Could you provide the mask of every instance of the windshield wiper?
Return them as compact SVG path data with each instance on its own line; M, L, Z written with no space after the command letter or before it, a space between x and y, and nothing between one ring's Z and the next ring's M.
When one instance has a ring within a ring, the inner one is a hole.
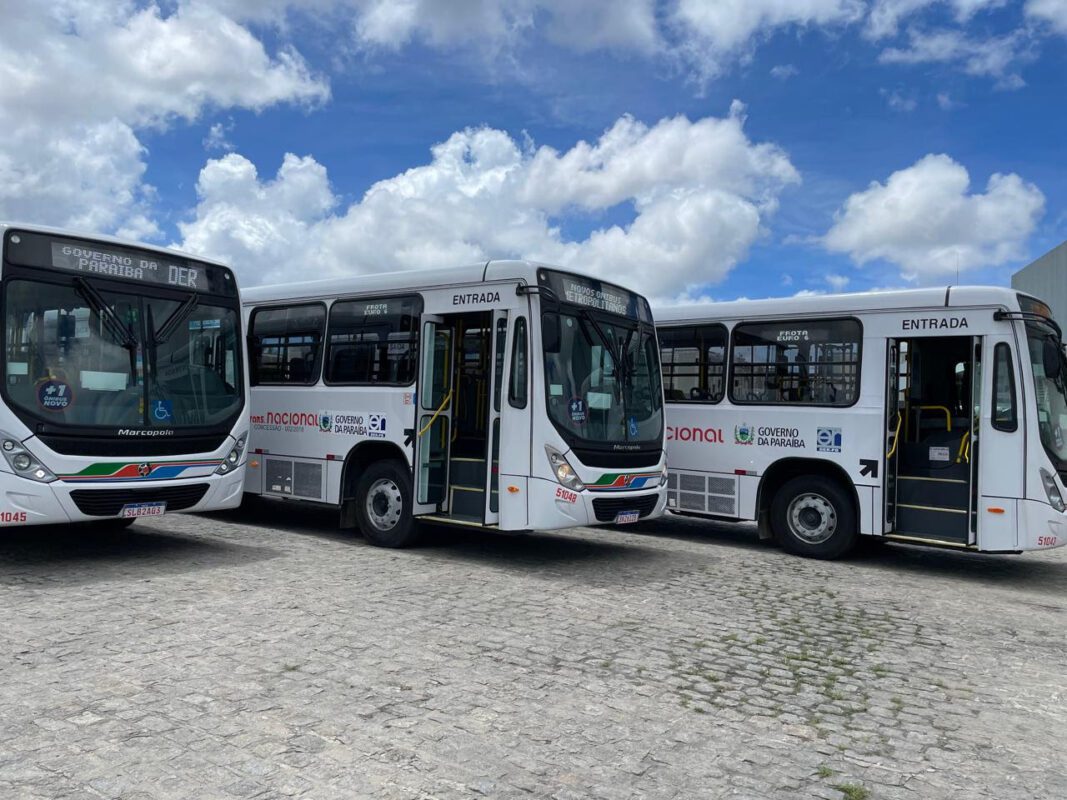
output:
M135 350L138 343L136 338L125 323L120 319L118 315L102 296L87 281L77 276L74 280L74 288L78 295L87 302L90 307L102 321L116 342L126 349Z
M174 333L179 325L188 318L198 305L198 295L192 292L181 305L164 321L159 330L152 332L152 345L164 344Z
M137 357L138 341L130 329L94 287L81 277L75 277L73 281L75 292L90 306L91 310L95 312L116 342L129 352L130 368L131 379L135 380L137 373Z
M582 308L579 312L584 320L590 324L603 345L617 365L619 360L618 357L617 347L613 340L606 335L599 324L586 309Z

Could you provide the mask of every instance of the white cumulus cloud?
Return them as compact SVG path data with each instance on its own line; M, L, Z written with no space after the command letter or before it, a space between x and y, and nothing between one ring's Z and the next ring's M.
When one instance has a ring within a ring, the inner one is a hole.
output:
M834 224L821 241L829 251L847 253L859 265L881 259L899 265L906 280L932 280L969 269L999 265L1025 256L1025 243L1043 213L1045 199L1040 189L1015 174L992 174L983 193L971 193L969 171L946 155L929 154L911 166L891 174L885 183L874 182L865 190L851 195L836 215Z
M550 41L581 51L609 48L622 48L649 53L658 46L655 0L495 0L456 0L446 3L435 0L348 0L339 4L356 11L355 32L360 43L396 49L415 39L437 46L476 44L494 50L507 43L515 43L539 25Z
M870 8L866 28L866 34L872 38L877 39L897 34L901 23L906 19L933 6L945 6L950 8L958 23L965 23L979 12L1004 6L1009 0L874 0Z
M651 126L624 116L594 142L579 142L565 151L519 143L503 131L483 127L458 131L432 149L430 162L374 184L359 201L339 209L324 167L312 159L288 155L276 177L262 181L250 161L235 153L207 163L198 182L199 202L193 218L180 226L183 248L220 258L237 266L245 284L455 265L494 258L525 257L573 266L627 284L656 297L674 297L723 278L761 234L764 220L776 210L780 191L800 178L785 153L772 144L751 142L744 132L743 106L735 103L728 116L691 121L683 117L666 118ZM559 217L585 223L585 233L569 239L560 229ZM630 221L616 224L597 223L604 214L621 214Z
M240 108L260 109L281 102L316 103L328 97L328 87L312 75L297 53L285 49L271 57L253 33L203 1L181 2L166 14L159 6L115 0L62 0L52 3L20 3L7 8L0 31L0 187L0 216L90 229L153 235L156 228L146 214L152 189L142 185L146 153L136 133L144 127L197 118L205 109Z
M1025 13L1031 19L1049 24L1052 29L1062 35L1067 36L1067 0L1027 0L1025 7Z
M681 39L680 50L704 79L716 76L733 60L746 57L758 40L778 30L793 27L833 27L861 20L865 11L865 4L860 0L717 0L711 3L704 0L678 0L671 19Z
M990 77L995 79L999 88L1014 89L1025 85L1018 71L1022 63L1030 58L1029 42L1023 31L1017 30L1002 36L983 38L970 38L961 30L947 29L928 31L913 29L908 32L907 46L886 48L879 56L880 62L890 64L916 64L935 63L956 64L967 74L978 77Z

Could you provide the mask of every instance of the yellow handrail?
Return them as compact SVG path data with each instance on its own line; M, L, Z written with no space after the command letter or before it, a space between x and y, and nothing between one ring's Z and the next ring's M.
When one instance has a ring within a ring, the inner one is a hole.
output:
M892 458L896 451L899 439L900 430L903 417L898 411L897 416L897 423L893 438L893 443L891 449L887 452L886 457L887 459Z
M951 421L951 412L947 407L939 405L921 405L916 407L920 412L920 418L922 410L943 410L946 416L946 430L950 432L952 428Z
M961 439L961 441L956 462L958 464L965 460L969 461L969 440L971 432L967 430Z
M435 411L433 415L423 428L418 432L417 436L420 438L428 431L434 422L443 411L448 404L452 396L452 390L450 390L443 400L439 408Z

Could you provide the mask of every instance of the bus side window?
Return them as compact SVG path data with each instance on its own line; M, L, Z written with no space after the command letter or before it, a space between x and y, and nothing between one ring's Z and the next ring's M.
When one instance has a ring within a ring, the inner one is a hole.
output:
M723 325L707 325L697 327L675 328L661 328L659 332L662 375L667 402L686 402L717 403L722 400L725 392L726 350L727 332Z
M415 380L418 360L419 319L422 312L422 300L419 296L336 301L330 309L324 372L324 381L331 385L373 385L378 384L409 385Z
M296 384L309 385L317 383L321 360L326 314L325 306L321 304L307 304L299 306L258 308L252 313L250 337L251 384Z
M862 325L853 318L835 319L808 319L738 324L733 330L730 352L732 402L775 405L797 404L831 406L850 406L858 400Z
M525 408L527 403L528 370L527 339L527 325L524 317L518 317L515 322L511 369L509 387L509 402L512 407L519 408Z
M993 377L993 395L992 424L994 428L1001 431L1012 432L1018 429L1015 383L1010 347L1007 343L996 343L994 354Z

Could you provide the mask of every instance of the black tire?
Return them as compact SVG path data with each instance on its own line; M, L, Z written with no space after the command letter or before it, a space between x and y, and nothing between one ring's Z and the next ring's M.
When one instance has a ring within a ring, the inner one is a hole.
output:
M364 470L357 483L355 494L356 516L359 527L365 539L375 546L394 548L409 547L418 540L419 530L412 514L412 477L402 462L390 460L371 464Z
M856 513L852 498L838 482L821 476L800 476L790 480L777 491L771 503L771 528L777 542L787 551L806 557L832 559L843 556L855 546L858 536Z

